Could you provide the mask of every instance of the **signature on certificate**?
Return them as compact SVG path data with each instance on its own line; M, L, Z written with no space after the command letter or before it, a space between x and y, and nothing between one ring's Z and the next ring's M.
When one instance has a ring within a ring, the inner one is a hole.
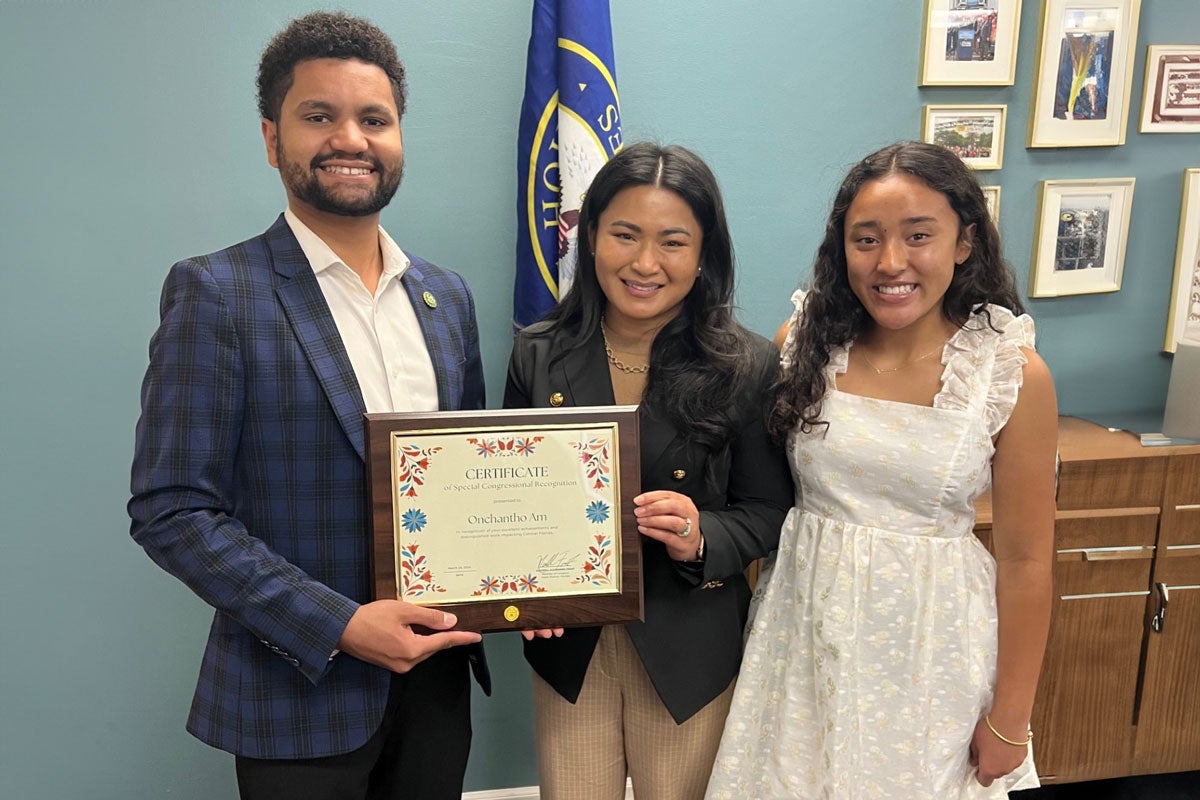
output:
M537 561L538 569L543 571L549 569L556 569L569 568L573 566L575 560L571 550L539 555Z

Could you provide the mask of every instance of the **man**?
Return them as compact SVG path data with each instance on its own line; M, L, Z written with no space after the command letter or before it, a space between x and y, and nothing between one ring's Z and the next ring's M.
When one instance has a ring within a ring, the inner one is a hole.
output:
M405 74L388 37L366 20L319 12L291 22L265 49L259 67L258 94L268 161L280 171L289 207L264 234L220 252L179 262L167 277L143 388L129 507L132 534L154 560L216 609L187 728L204 742L235 754L239 787L244 798L460 798L470 738L468 661L486 692L490 687L478 634L453 630L454 616L392 600L371 600L370 539L364 460L363 412L482 408L484 392L473 301L461 277L401 251L379 225L380 212L398 188L404 164L400 122L405 108Z

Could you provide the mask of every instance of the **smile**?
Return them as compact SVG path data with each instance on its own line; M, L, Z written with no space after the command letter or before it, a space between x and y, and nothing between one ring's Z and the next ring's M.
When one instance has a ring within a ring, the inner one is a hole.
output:
M355 176L363 176L371 174L374 170L364 167L352 167L333 165L320 166L320 169L328 173L340 175Z
M621 281L631 293L637 295L651 295L662 287L658 284L648 284L635 282L628 280Z
M876 291L882 294L889 295L906 295L914 292L917 288L915 284L901 284L897 285L881 285L875 287Z

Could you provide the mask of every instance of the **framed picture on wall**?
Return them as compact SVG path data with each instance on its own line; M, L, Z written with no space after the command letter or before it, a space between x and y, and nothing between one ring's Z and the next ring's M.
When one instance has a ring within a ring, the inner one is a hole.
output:
M1140 0L1044 0L1036 65L1036 72L1027 139L1028 148L1120 145L1125 141Z
M1147 53L1142 111L1139 131L1145 133L1200 133L1200 45L1149 45Z
M1189 169L1184 171L1182 201L1175 268L1164 347L1165 352L1174 352L1187 324L1200 325L1200 169Z
M997 185L981 185L989 214L994 224L998 225L999 221L999 216L1001 187Z
M1135 179L1127 178L1042 181L1035 226L1029 297L1049 297L1119 291L1121 283Z
M922 141L943 145L958 154L966 164L977 170L991 170L1001 168L1006 114L1006 105L925 105L922 126Z
M1021 0L925 0L923 35L921 47L919 85L1013 85L1020 18Z

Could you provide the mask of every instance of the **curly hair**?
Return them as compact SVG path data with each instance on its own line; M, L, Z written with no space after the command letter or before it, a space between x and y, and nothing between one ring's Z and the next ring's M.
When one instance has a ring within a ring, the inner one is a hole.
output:
M646 409L669 420L698 443L718 454L728 447L740 422L733 414L736 398L748 389L755 359L751 335L733 316L734 254L718 182L706 163L686 148L646 142L628 145L601 168L586 192L579 218L580 243L575 278L567 294L530 333L560 327L569 332L567 352L584 346L597 335L608 302L597 279L594 253L584 243L596 230L601 215L619 192L631 187L654 186L669 190L686 202L703 231L699 264L701 268L679 314L658 332L651 347L649 372L642 402Z
M821 420L822 400L828 388L825 373L832 348L848 345L870 325L870 316L851 288L848 277L845 244L845 220L851 204L865 184L895 174L910 175L944 196L959 219L960 237L974 224L969 257L956 268L942 301L942 314L951 322L961 327L973 313L981 313L991 326L986 307L989 303L1008 308L1015 314L1024 313L1012 270L1002 257L999 235L974 172L956 155L942 146L920 142L899 142L876 151L851 168L837 192L815 259L811 286L805 298L791 344L784 349L787 363L777 386L768 429L781 439L797 426L805 434L828 422Z
M292 86L296 64L303 61L324 58L355 59L378 66L386 73L391 84L399 118L404 115L406 104L405 70L398 57L394 44L384 32L369 21L340 12L315 12L294 20L271 40L262 54L257 75L257 101L260 114L265 119L276 122L286 93Z

